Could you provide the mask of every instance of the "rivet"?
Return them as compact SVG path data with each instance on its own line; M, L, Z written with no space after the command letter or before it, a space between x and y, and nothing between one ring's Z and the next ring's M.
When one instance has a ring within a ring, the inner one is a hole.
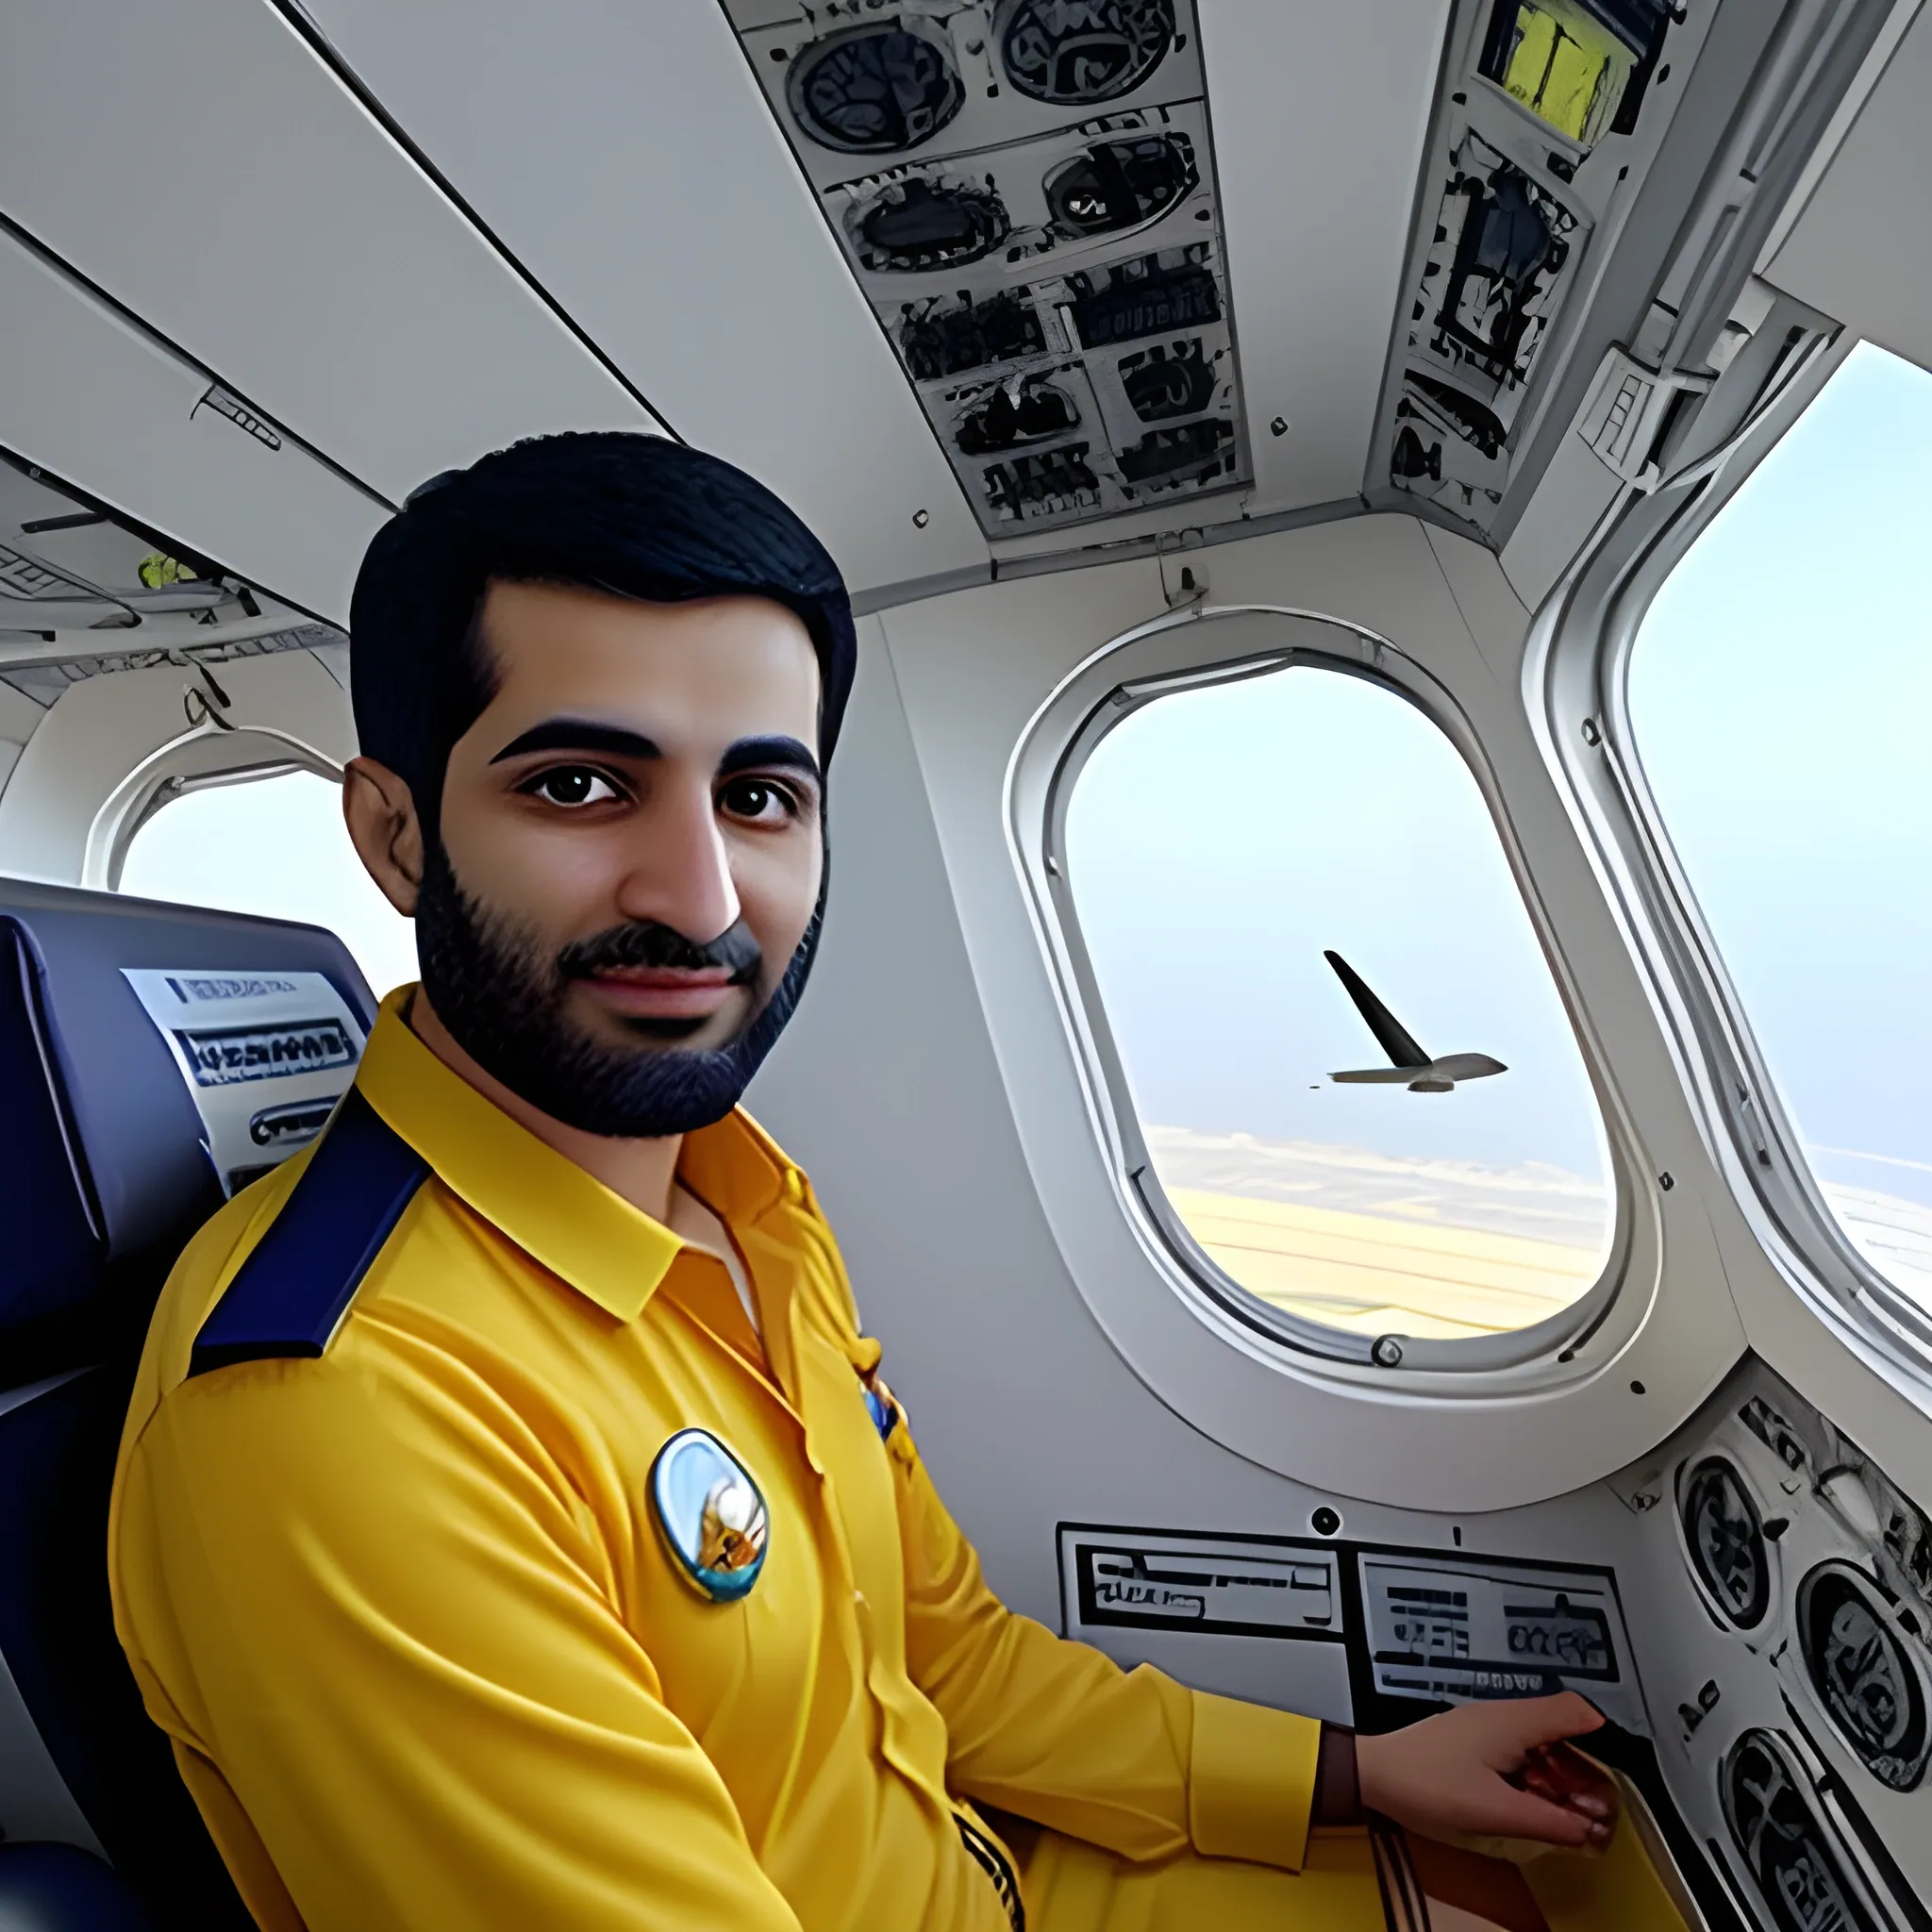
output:
M926 509L922 508L915 510L912 517L912 521L915 526L922 529L927 526L930 521L930 512Z
M1338 1512L1331 1507L1325 1505L1317 1507L1310 1515L1310 1527L1319 1535L1331 1538L1341 1530L1342 1520Z
M1401 1364L1404 1355L1401 1338L1391 1335L1376 1338L1372 1346L1371 1358L1375 1364L1387 1368L1394 1368Z
M1586 718L1581 726L1581 734L1586 743L1593 747L1601 743L1601 732L1594 719Z
M1666 1171L1660 1173L1657 1177L1657 1185L1662 1191L1671 1191L1675 1185L1674 1176L1670 1172Z
M1632 1394L1641 1395L1646 1392L1645 1384L1640 1380L1634 1380L1629 1384Z
M1288 420L1283 416L1277 415L1272 421L1270 425L1271 433L1277 438L1286 434L1289 427Z

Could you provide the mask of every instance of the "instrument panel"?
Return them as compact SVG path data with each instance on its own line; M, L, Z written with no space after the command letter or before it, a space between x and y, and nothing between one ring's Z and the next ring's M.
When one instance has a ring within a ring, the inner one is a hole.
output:
M1113 1526L1061 1524L1059 1531L1063 1629L1125 1661L1151 1661L1206 1688L1255 1695L1252 1674L1217 1683L1206 1637L1259 1639L1324 1647L1269 1667L1285 1690L1279 1701L1321 1716L1385 1728L1419 1714L1404 1707L1581 1690L1614 1723L1638 1733L1647 1731L1641 1698L1628 1668L1629 1642L1613 1571L1451 1553L1389 1549L1349 1541L1256 1537L1222 1538Z
M1368 1629L1367 1644L1375 1690L1386 1695L1446 1704L1485 1698L1541 1695L1562 1689L1579 1690L1608 1711L1624 1676L1622 1622L1611 1574L1549 1570L1471 1559L1445 1565L1441 1557L1363 1553L1358 1560Z
M1151 1662L1185 1682L1382 1732L1447 1704L1577 1690L1611 1721L1595 1748L1641 1790L1710 1932L1932 1932L1932 1524L1857 1443L1754 1359L1745 1360L1690 1424L1595 1494L1497 1517L1490 1552L1460 1548L1461 1525L1416 1523L1455 1541L1447 1550L1342 1536L1337 1510L1314 1508L1308 1536L1236 1535L1063 1522L1058 1531L1063 1629L1127 1663ZM1606 1563L1541 1560L1543 1550L1603 1553Z
M743 49L858 284L990 537L1022 534L1235 487L1250 480L1198 30L1191 0L919 0L885 10L873 0L727 0Z
M1921 1843L1932 1816L1925 1782L1932 1746L1932 1545L1925 1517L1848 1436L1758 1363L1747 1360L1700 1417L1639 1470L1614 1481L1660 1570L1686 1583L1707 1626L1684 1625L1664 1650L1684 1681L1657 1699L1659 1720L1674 1703L1675 1724L1663 1724L1658 1752L1674 1796L1751 1918L1777 1932L1863 1932L1932 1923L1890 1849ZM1659 1590L1656 1616L1669 1622L1671 1596Z

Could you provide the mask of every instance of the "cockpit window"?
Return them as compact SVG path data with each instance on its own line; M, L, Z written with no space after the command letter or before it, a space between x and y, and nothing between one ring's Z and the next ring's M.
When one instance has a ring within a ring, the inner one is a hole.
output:
M343 826L339 787L307 772L286 772L266 775L247 774L227 782L195 785L163 805L134 834L123 865L119 889L128 894L323 925L341 938L378 995L417 976L413 924L394 912L362 867Z
M1687 551L1650 606L1630 653L1627 695L1631 732L1654 801L1763 1060L1792 1144L1842 1233L1872 1267L1923 1308L1932 1312L1932 1115L1924 1071L1932 1060L1926 963L1932 957L1932 375L1871 344L1861 344Z
M1392 1363L1388 1338L1460 1341L1518 1332L1563 1316L1602 1276L1614 1241L1615 1194L1600 1115L1576 1040L1475 775L1448 737L1415 703L1383 684L1301 663L1153 696L1098 741L1080 771L1066 808L1064 861L1079 928L1166 1224L1176 1223L1194 1261L1304 1330L1384 1339L1374 1359Z

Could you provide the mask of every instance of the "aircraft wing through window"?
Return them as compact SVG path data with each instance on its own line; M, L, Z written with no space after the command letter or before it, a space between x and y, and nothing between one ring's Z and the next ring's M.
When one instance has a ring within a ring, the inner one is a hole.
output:
M1330 1073L1329 1079L1343 1084L1404 1084L1413 1092L1452 1092L1457 1083L1506 1073L1506 1064L1481 1053L1460 1053L1439 1058L1431 1058L1404 1027L1356 971L1336 952L1328 948L1324 955L1391 1061L1390 1067Z

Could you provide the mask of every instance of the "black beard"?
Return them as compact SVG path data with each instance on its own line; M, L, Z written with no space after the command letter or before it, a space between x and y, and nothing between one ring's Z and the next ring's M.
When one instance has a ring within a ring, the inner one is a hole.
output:
M632 1051L595 1040L569 1019L564 1004L573 980L600 965L729 965L737 984L754 983L761 958L757 944L741 923L708 944L694 943L661 924L641 923L574 942L551 958L532 933L470 897L457 879L439 841L427 849L415 919L422 984L434 1009L456 1041L491 1075L527 1103L573 1128L611 1138L661 1138L712 1125L731 1111L791 1016L808 974L819 938L824 894L779 985L733 1039L718 1048L692 1050L650 1043ZM667 1040L685 1023L643 1023L635 1027L641 1037Z

